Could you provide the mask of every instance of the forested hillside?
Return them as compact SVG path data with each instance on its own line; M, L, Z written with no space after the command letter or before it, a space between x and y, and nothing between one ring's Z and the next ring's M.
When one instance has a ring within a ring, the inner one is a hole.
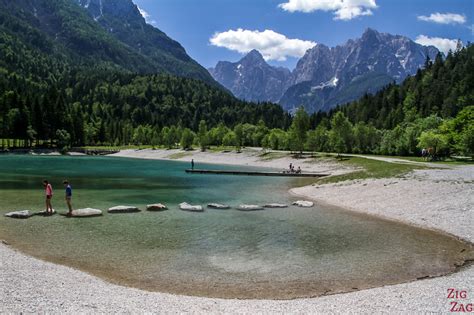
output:
M439 54L433 62L428 60L424 70L419 70L415 76L409 77L400 85L391 84L375 95L366 95L359 100L337 108L329 113L319 113L311 116L311 125L314 129L312 143L315 149L322 151L329 151L405 155L419 154L422 147L433 148L440 154L474 154L474 45L469 46L457 52L451 53L444 59Z
M359 100L337 108L329 113L317 113L310 116L301 108L292 118L280 106L269 103L251 103L238 100L222 89L197 80L160 73L153 60L112 37L84 10L71 0L22 0L15 2L0 0L0 5L13 11L0 10L0 146L14 145L31 146L39 143L62 148L87 145L158 145L190 147L194 144L204 148L210 145L243 146L261 146L274 149L409 155L419 154L422 148L431 148L436 155L463 154L472 155L474 151L474 47L470 45L443 58L440 54L434 61L427 60L425 68L398 84L391 84L374 95L365 95ZM55 8L53 16L48 15L48 23L41 22L42 13L51 11L51 6Z
M410 122L418 118L422 118L432 115L437 115L443 118L454 117L463 108L469 105L474 105L474 49L472 45L454 54L450 52L444 61L440 54L433 62L428 61L425 66L426 70L418 70L416 75L408 78L400 85L392 84L373 96L367 95L359 100L348 105L341 107L332 112L341 111L354 123L363 122L370 123L381 129L392 129L404 122Z
M220 122L233 126L240 122L258 122L261 118L270 126L285 128L289 123L289 117L278 105L248 103L237 100L217 85L205 70L187 56L181 46L150 26L142 30L140 37L151 36L144 55L133 49L131 43L124 44L114 37L123 37L126 30L121 29L119 34L108 34L97 21L113 22L112 1L101 19L96 21L73 0L24 0L14 1L0 0L0 85L0 139L23 139L22 145L29 145L38 140L46 140L53 145L58 141L72 145L132 144L136 129L146 133L141 142L148 143L158 139L163 126L176 126L177 130L187 127L195 129L201 120L207 120L210 127ZM134 27L144 21L133 4L127 0L121 0L120 4L134 13ZM167 72L175 73L185 76L195 76L207 82L163 74ZM161 45L162 49L151 52L153 45ZM206 75L199 75L200 67Z
M75 0L0 0L0 47L2 55L1 65L13 71L22 72L26 75L43 75L63 70L63 65L105 67L144 74L165 73L186 77L200 79L212 85L219 86L205 69L187 55L183 47L159 30L147 24L131 0L101 0L101 16L93 16ZM49 66L60 62L59 68L44 67L45 60ZM89 2L89 9L94 2Z
M44 81L32 85L25 77L9 73L5 79L0 82L0 87L4 92L0 99L0 108L1 138L56 140L64 136L60 134L66 132L72 145L95 145L128 144L132 143L135 130L144 130L147 135L140 143L150 143L158 140L162 128L166 126L185 127L197 130L200 121L205 120L209 126L214 126L221 122L231 127L242 122L256 123L261 119L270 127L286 128L290 122L290 117L277 105L267 103L257 104L240 101L221 89L212 87L200 81L164 75L150 75L144 76L94 69L86 71L71 71L66 74L56 83Z
M226 144L234 143L238 146L247 145L261 146L274 149L299 151L303 150L325 152L385 154L390 155L420 155L422 148L428 149L433 157L440 157L454 154L474 155L474 46L470 45L454 53L450 53L444 60L440 54L434 61L427 60L424 70L419 70L415 76L409 77L399 85L391 84L374 95L366 95L359 100L337 108L329 113L320 112L309 116L302 107L296 113L288 130L266 128L262 123L257 126L242 125L232 131L221 128L220 134L229 134ZM223 144L217 140L214 140L214 144Z

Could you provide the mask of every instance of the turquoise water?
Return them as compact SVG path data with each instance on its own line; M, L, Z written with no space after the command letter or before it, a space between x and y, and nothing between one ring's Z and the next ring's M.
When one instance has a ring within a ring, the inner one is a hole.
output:
M454 270L454 264L462 263L464 256L472 250L467 244L445 235L336 209L317 206L307 209L293 207L252 212L206 209L205 213L189 213L178 210L177 205L183 201L204 205L211 202L227 203L235 207L241 203L261 204L273 202L290 203L293 199L287 192L289 187L305 183L286 178L247 177L185 174L187 163L102 157L0 156L0 213L22 209L42 210L44 201L41 180L46 177L52 184L55 191L53 208L66 212L63 196L62 179L69 179L74 189L73 204L75 208L92 207L104 210L115 205L132 205L144 209L146 204L161 202L167 204L171 210L160 212L145 212L130 214L105 214L101 218L71 219L60 216L46 217L33 217L27 220L17 220L0 217L0 237L28 254L47 260L75 267L120 284L157 291L204 296L243 298L291 298L341 292L412 280L429 275L440 275ZM229 166L212 166L212 168L237 169Z

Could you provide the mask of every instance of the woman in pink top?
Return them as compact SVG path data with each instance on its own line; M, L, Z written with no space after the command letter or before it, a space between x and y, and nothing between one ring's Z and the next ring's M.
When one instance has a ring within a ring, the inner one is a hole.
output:
M43 180L43 185L45 189L46 201L46 213L50 215L54 214L53 213L53 209L51 204L51 200L53 196L53 191L52 186L47 180Z

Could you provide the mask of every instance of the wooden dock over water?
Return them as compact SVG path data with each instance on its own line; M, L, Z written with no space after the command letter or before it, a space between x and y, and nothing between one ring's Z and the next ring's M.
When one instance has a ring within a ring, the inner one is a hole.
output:
M215 170L193 169L186 169L184 172L194 174L202 174L225 175L229 175L252 176L263 176L286 177L310 177L317 178L322 177L329 176L329 174L307 173L299 173L301 174L293 173L274 172L254 171L242 171L220 170Z

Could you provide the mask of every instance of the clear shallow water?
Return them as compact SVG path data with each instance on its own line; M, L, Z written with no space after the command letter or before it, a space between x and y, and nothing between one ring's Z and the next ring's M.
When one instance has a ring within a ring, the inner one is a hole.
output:
M170 211L112 215L105 213L103 217L84 219L69 219L61 216L47 217L34 217L27 220L14 220L0 216L0 237L27 253L40 258L79 268L117 283L151 290L205 296L243 298L291 298L341 292L412 280L429 275L440 275L454 270L472 250L469 245L442 234L339 210L319 207L304 209L294 207L253 212L241 212L234 210L207 210L203 213L189 213L178 210L177 205L183 201L204 205L210 202L221 202L236 206L241 203L262 204L272 202L292 202L286 190L291 186L303 183L286 178L278 178L202 175L189 175L184 173L186 163L99 157L0 156L0 213L23 209L42 210L44 201L41 180L48 177L56 191L52 206L61 211L66 211L63 196L62 180L68 177L74 188L74 207L92 207L104 210L112 206L123 204L138 206L143 209L148 203L163 202L169 206ZM211 167L230 169L234 167L215 165Z

